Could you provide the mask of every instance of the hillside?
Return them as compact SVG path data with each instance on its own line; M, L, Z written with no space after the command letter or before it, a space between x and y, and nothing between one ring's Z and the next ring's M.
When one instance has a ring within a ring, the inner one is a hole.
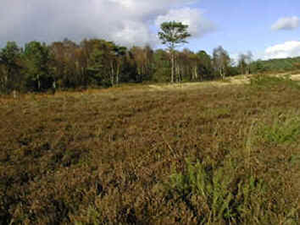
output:
M299 70L300 61L300 57L296 57L294 58L274 59L269 60L257 61L251 64L252 71L257 72L273 72L271 71L281 72L288 71Z
M300 133L300 86L297 82L282 78L259 76L250 80L249 84L237 85L229 81L206 83L183 85L178 88L167 86L128 85L102 90L90 90L83 92L59 92L54 95L28 94L15 99L4 97L0 99L0 218L0 224L204 224L295 224L299 223L300 205L300 145L299 141Z

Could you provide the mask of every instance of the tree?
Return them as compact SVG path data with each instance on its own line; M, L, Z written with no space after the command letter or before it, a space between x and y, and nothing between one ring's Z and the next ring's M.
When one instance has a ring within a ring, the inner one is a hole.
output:
M213 68L211 56L208 54L203 50L197 53L197 55L199 58L199 72L202 80L203 79L212 79L213 77Z
M15 90L19 85L20 87L20 81L18 81L22 78L20 76L21 64L21 50L17 45L15 42L7 42L7 45L2 49L0 53L1 79L0 78L2 89L6 91L10 91Z
M250 51L246 54L241 54L239 55L238 66L239 70L240 68L240 73L243 74L249 74L250 72L250 65L252 61L252 56L253 56L251 52Z
M115 84L118 85L119 85L120 78L121 68L124 63L125 58L127 49L126 47L122 46L114 45L116 44L112 43L113 45L113 50L112 48L113 54L113 56L111 61L112 73L112 77L115 78ZM112 84L113 86L113 83Z
M51 77L50 70L50 51L48 47L46 45L36 41L33 41L25 45L24 56L24 60L26 67L26 71L27 79L29 87L34 86L34 90L40 91L43 89L47 89L51 87L53 81Z
M171 21L173 22L171 22L165 22L161 24L161 30L158 34L159 38L162 42L162 44L166 45L171 55L171 62L172 66L171 71L171 83L174 83L175 77L175 67L176 69L175 62L175 48L182 44L187 43L186 39L192 35L187 31L188 25L185 25L180 22Z
M213 63L215 71L219 74L222 79L224 79L226 76L228 72L230 65L230 58L227 52L228 51L225 51L221 45L213 50Z
M154 67L154 72L152 77L153 81L158 82L167 82L169 79L171 71L170 61L169 58L169 54L165 50L159 49L155 51L153 55Z
M89 74L93 79L95 84L97 85L112 86L119 83L121 70L122 65L125 60L126 56L126 48L122 46L117 45L112 42L108 42L104 40L92 39L85 42L85 51L88 57L88 70Z
M136 80L139 82L141 82L145 80L150 78L152 74L153 55L153 51L150 46L146 45L144 48L135 46L130 49L130 51L134 59L136 65L137 75L138 75Z

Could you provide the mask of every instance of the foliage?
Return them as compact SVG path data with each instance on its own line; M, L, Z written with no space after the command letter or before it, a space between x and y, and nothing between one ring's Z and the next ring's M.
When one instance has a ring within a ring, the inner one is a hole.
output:
M250 74L251 72L250 66L252 61L252 57L253 57L252 53L250 51L246 54L240 54L239 56L238 63L238 67L240 71L241 74Z
M223 79L229 74L228 71L230 67L230 59L229 55L226 50L224 50L222 46L218 46L220 47L214 49L213 52L213 64L216 75L217 76L221 77Z
M161 30L158 34L159 37L162 42L162 44L166 44L170 50L174 50L176 47L176 46L180 45L184 43L187 43L186 38L190 37L191 35L187 32L188 25L185 25L180 22L170 21L172 22L165 22L161 24Z
M273 87L280 86L283 88L291 88L300 89L300 86L298 82L296 81L291 80L289 76L281 77L272 76L259 74L258 75L252 76L250 80L250 84L252 87L261 88L271 88Z
M261 137L265 139L268 142L274 144L287 144L297 142L300 136L300 118L299 114L295 113L286 113L288 114L273 115L271 124L262 124L260 129L260 133Z
M263 60L259 60L252 62L250 66L251 70L253 73L272 72L284 72L298 70L299 68L298 63L299 65L300 59L300 57L297 57L293 58L277 59Z
M16 91L25 92L47 92L50 88L54 94L56 89L61 90L82 90L90 88L105 88L119 85L123 83L162 82L196 82L223 78L227 76L234 76L240 73L263 73L291 71L298 74L299 64L299 58L276 59L265 61L252 61L252 53L240 54L239 64L235 66L228 53L222 46L214 49L212 57L203 50L194 52L186 48L179 51L175 49L182 44L186 43L189 36L187 25L175 21L163 23L160 33L161 41L167 45L167 50L158 49L154 50L149 46L140 47L134 46L128 49L113 42L101 39L85 39L78 44L68 39L58 42L54 42L48 45L36 41L28 42L22 50L15 42L8 42L6 46L0 50L0 94L9 94Z
M0 61L1 71L0 75L1 75L0 79L1 85L0 90L4 91L5 92L9 92L15 89L19 89L20 87L21 77L19 73L21 68L20 58L21 56L21 50L17 45L15 42L7 42L7 44L0 52Z
M172 22L165 22L160 25L161 30L158 34L160 41L161 39L162 44L164 44L167 46L171 56L171 66L172 64L171 73L171 83L174 83L176 80L176 73L175 75L176 70L175 51L174 53L175 48L184 43L187 43L186 39L192 35L187 31L189 25L185 25L180 22L170 21Z
M51 58L50 57L50 52L48 47L44 44L42 44L36 41L34 41L25 45L24 53L23 58L24 56L25 73L24 71L26 81L26 85L30 91L40 91L51 88L53 79L51 78L50 63Z
M262 216L261 211L267 211L267 191L265 182L252 176L248 178L243 176L241 177L237 177L236 167L235 169L230 160L227 162L225 161L223 166L219 167L215 167L211 165L204 165L198 161L194 164L187 160L187 168L185 173L174 173L171 178L168 190L171 199L179 198L191 208L202 208L197 216L197 222L201 224L237 223L255 223L255 220L262 220ZM251 215L252 219L247 217L248 211L253 211ZM258 206L259 210L255 210ZM245 221L246 217L249 221Z

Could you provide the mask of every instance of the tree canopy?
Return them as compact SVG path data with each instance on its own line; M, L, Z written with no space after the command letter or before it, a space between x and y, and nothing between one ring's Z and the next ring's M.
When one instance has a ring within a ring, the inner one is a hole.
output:
M172 22L165 22L160 25L161 30L158 34L159 38L162 42L162 44L166 44L170 50L174 50L178 45L185 43L187 43L186 39L192 35L187 31L188 27L188 25L185 25L180 22L170 21Z

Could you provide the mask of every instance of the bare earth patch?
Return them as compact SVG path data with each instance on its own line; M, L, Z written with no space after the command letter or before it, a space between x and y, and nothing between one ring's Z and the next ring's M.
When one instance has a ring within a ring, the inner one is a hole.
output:
M201 88L206 87L219 87L231 85L241 85L248 84L250 83L250 79L252 75L239 75L241 76L230 77L223 79L225 80L215 81L196 82L192 83L191 82L187 83L171 84L149 85L148 87L153 91L158 91L179 90L192 90ZM294 75L290 75L290 79L297 81L300 81L300 74L296 74ZM283 77L288 74L278 74L273 76L279 77Z

